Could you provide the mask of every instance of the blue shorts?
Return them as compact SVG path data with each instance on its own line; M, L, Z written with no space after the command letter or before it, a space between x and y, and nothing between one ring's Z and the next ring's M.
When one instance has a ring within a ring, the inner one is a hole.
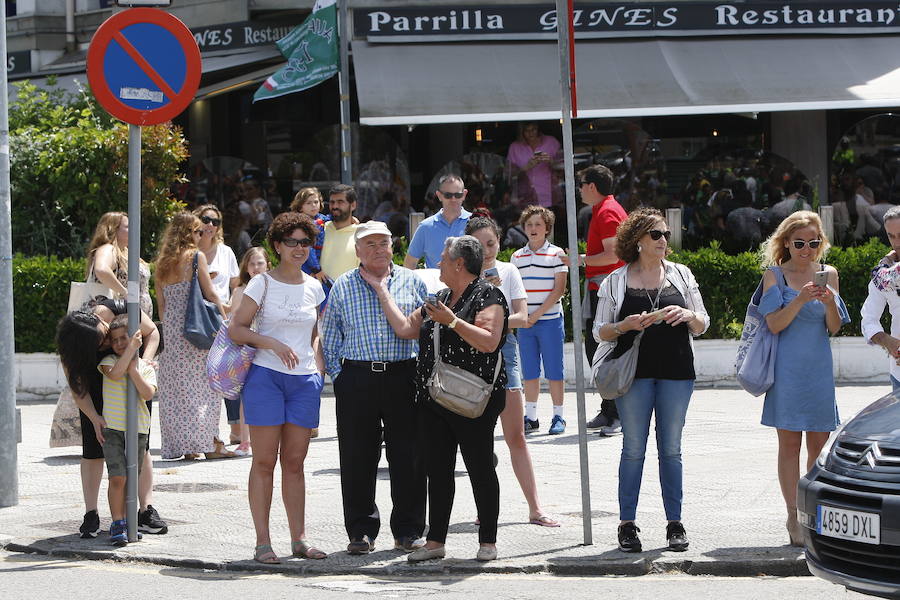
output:
M552 381L563 380L563 346L565 333L562 316L558 318L538 321L530 328L518 329L519 352L521 359L523 380L529 380L538 379L541 375L541 363L543 363L543 373L545 378Z
M242 393L245 421L248 425L261 426L275 426L289 423L307 428L318 428L322 388L324 383L323 377L317 373L306 375L291 375L253 364L250 369Z
M504 361L507 378L507 383L504 389L511 390L522 389L522 376L519 362L518 341L514 333L510 332L506 335L506 340L501 350Z

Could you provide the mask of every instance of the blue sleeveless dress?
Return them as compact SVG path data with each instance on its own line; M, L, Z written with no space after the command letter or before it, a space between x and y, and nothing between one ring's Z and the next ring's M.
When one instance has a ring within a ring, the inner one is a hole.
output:
M835 398L832 355L829 335L825 322L825 305L817 300L812 300L804 305L789 326L779 333L774 383L766 394L761 421L763 425L794 431L830 432L836 429L839 419ZM782 290L776 284L763 294L759 307L761 314L767 315L785 306L799 294L784 281L781 269L776 267L772 269L781 280ZM845 303L838 295L836 301L842 324L848 323L850 319Z

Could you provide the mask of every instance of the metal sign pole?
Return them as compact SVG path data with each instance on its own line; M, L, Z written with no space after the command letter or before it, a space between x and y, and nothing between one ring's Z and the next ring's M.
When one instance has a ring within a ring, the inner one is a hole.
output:
M567 224L569 248L569 256L573 258L573 266L570 270L570 282L576 381L576 394L579 456L580 462L583 530L584 545L592 545L590 486L588 462L585 397L584 382L581 296L578 260L579 253L577 235L577 209L575 199L574 161L572 131L572 106L571 85L574 69L570 77L570 45L573 41L568 23L570 11L567 0L556 0L556 4L562 110Z
M11 215L9 146L7 92L7 72L5 68L0 70L0 138L0 508L18 505L17 442L17 419L14 368L14 336L12 266ZM6 12L0 9L0 64L7 65L6 28Z
M340 56L339 83L341 130L341 183L348 185L353 184L352 165L352 144L350 120L349 52L349 33L350 27L348 13L348 6L349 0L339 0L339 52Z
M127 297L128 327L130 337L140 328L140 269L141 195L141 128L136 125L129 125L128 172L128 203L129 237ZM137 542L138 490L138 405L139 399L135 385L129 376L127 389L126 436L126 513L128 542Z

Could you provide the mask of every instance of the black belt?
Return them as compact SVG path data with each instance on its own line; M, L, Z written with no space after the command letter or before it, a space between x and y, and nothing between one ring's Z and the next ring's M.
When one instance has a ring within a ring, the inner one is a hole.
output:
M343 359L342 364L345 366L351 366L363 368L374 373L383 373L394 369L412 366L416 363L416 358L399 361L361 361L357 360Z

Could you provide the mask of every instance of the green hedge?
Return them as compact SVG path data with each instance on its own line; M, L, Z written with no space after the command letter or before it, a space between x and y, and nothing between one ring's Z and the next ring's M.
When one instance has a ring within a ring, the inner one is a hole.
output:
M85 268L84 259L59 259L55 257L27 257L16 255L13 262L13 273L15 312L15 343L17 352L53 352L55 328L67 305L70 281L83 279ZM739 338L747 303L761 276L758 256L751 252L731 256L714 245L694 251L679 251L672 254L671 259L689 266L697 278L706 307L711 317L711 325L704 338ZM846 248L832 248L826 260L839 271L841 294L847 304L852 321L841 329L840 335L860 336L859 310L865 298L872 267L891 249L874 239L862 246ZM563 299L566 321L567 338L571 339L569 294ZM504 251L498 254L499 260L508 260L511 251ZM395 259L403 260L401 252Z

